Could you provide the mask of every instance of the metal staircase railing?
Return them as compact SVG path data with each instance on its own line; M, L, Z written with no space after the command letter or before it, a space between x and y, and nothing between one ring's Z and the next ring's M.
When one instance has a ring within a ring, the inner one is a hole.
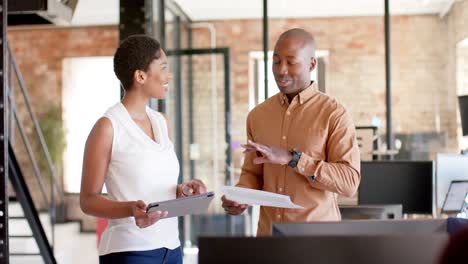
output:
M35 239L40 251L39 253L19 252L10 252L10 256L22 256L41 255L45 264L53 264L57 263L53 254L53 250L50 246L45 232L41 224L38 214L27 186L19 164L16 158L16 156L10 144L9 145L9 175L10 181L15 191L16 196L22 207L24 213L24 217L27 221L32 231L32 235ZM26 236L12 236L17 238Z
M29 256L37 254L41 255L45 263L56 263L53 253L56 217L56 208L63 208L64 202L64 196L57 177L57 173L52 161L50 154L37 118L32 108L30 99L22 76L14 56L6 40L0 38L0 47L3 47L0 76L3 81L4 88L1 94L5 103L0 102L0 107L3 114L2 126L4 133L0 132L0 140L4 140L2 145L5 149L3 159L8 163L4 166L0 165L0 172L2 176L3 186L7 186L6 180L9 178L17 199L23 210L24 216L8 218L8 197L11 193L5 188L5 199L0 199L0 229L4 228L0 240L0 263L8 263L9 256ZM34 237L39 248L39 252L35 253L23 252L9 252L8 220L12 221L25 219L31 228L32 236L18 235L12 235L11 238L19 238ZM35 203L30 186L28 188L23 166L32 167L33 178L39 190L39 195L34 199L42 199L45 208L49 214L51 226L51 241L49 241L40 221ZM26 159L27 165L20 163L16 154L16 148L20 146L15 138L17 133L24 148ZM37 156L42 155L46 162L46 171L41 171ZM0 21L2 18L2 11L6 0L0 0ZM25 109L25 112L18 113L18 103L21 99L21 110ZM32 140L38 141L37 148L33 148ZM25 125L29 125L33 128L28 131ZM27 121L21 119L28 116ZM51 191L46 191L49 186Z
M9 144L10 148L9 153L10 158L9 166L15 166L8 171L11 173L10 180L15 190L18 201L20 202L28 222L45 263L55 263L53 252L53 248L55 241L55 233L56 213L57 205L62 209L64 204L64 195L57 179L57 174L51 158L50 154L37 118L32 108L31 102L22 76L17 63L10 47L6 42L7 58L7 95L8 101L7 105L8 117L10 117L8 131L15 136L15 125L27 154L29 162L42 198L49 214L51 226L51 239L50 244L47 238L37 215L37 211L30 190L27 185L14 152L15 144ZM32 125L32 129L34 133L27 133L23 123L19 116L17 105L19 99L25 107L28 119L28 123ZM43 177L42 173L39 167L36 155L44 155L46 162L46 172L48 177ZM39 150L37 154L30 140L35 138L39 143ZM46 190L46 183L44 179L48 179L50 188L49 196ZM17 83L20 96L15 96L15 83ZM19 253L18 255L28 256L30 253Z

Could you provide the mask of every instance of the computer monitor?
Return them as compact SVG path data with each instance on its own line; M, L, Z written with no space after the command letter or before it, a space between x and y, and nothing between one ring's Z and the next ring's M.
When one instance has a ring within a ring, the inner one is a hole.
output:
M442 212L450 214L460 213L464 208L465 204L465 199L468 192L468 181L452 181L451 183L448 191L442 208Z
M443 204L451 182L456 181L468 180L468 155L455 154L449 153L443 153L437 154L436 161L436 204L438 208L442 208Z
M324 264L347 263L372 264L376 263L383 264L406 263L436 263L443 248L448 242L448 234L432 233L431 234L403 235L362 235L344 236L338 235L290 237L286 236L254 237L199 237L199 244L198 263L203 264L282 264L286 263L303 264Z
M434 207L433 191L434 181L434 165L432 161L374 161L370 162L361 162L361 181L358 192L358 202L360 205L373 204L402 204L404 214L432 214Z

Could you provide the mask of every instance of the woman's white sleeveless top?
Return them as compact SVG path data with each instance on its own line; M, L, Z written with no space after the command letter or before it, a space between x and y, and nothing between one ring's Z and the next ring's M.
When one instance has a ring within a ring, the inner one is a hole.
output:
M173 145L168 136L168 132L165 118L159 113L147 107L147 111L157 142L153 141L133 120L123 104L119 102L108 110L104 116L110 120L114 130L111 158L105 180L105 184L108 194L108 198L117 201L129 201L142 200L147 204L157 201L162 201L176 198L176 189L179 172L179 164ZM115 252L151 250L164 247L172 249L180 246L177 218L162 219L150 227L141 229L136 225L133 217L109 220L109 224L102 235L99 247L99 256Z

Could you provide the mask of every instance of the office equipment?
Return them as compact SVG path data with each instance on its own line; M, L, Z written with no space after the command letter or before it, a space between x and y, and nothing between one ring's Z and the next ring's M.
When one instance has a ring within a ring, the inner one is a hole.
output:
M455 214L462 212L464 208L465 202L465 198L468 192L468 180L466 181L452 181L448 190L442 209L442 213Z
M343 220L374 219L388 220L389 219L401 219L403 215L402 211L403 211L401 203L397 205L340 205L339 207L341 214Z
M214 192L208 192L203 194L186 197L165 201L157 202L149 204L147 208L147 212L162 211L167 211L168 215L163 218L168 218L187 215L204 213L208 208L210 204L214 197Z
M200 237L199 242L199 264L221 263L226 264L236 263L251 264L282 264L286 263L303 264L312 263L316 264L355 263L366 264L375 263L384 264L407 263L436 263L447 240L447 234L430 234L426 235L390 236L323 236L301 237Z
M468 191L465 196L465 199L463 209L461 213L456 216L461 217L467 219L468 219Z
M445 154L439 153L436 158L436 202L437 208L442 208L444 200L448 191L450 183L453 181L464 180L468 180L468 155L455 154L443 153Z
M433 161L374 161L372 162L361 162L361 181L358 192L358 205L402 204L404 214L433 214L433 188L434 182Z

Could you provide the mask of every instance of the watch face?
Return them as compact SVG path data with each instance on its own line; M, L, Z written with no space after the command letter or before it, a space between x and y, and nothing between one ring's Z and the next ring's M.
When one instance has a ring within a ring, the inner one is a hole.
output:
M293 160L291 160L288 164L290 167L295 168L297 165L297 163Z
M292 158L290 162L288 164L290 167L295 168L297 165L301 155L301 152L299 152L294 149L292 149L291 154L292 154Z

